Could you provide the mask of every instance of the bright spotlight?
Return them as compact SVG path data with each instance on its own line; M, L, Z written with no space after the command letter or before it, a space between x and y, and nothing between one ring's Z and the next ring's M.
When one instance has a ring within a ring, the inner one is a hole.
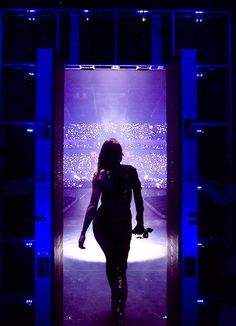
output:
M149 237L148 239L140 239L135 237L137 236L132 235L131 246L129 254L128 262L139 262L157 259L161 258L166 257L167 251L166 244L159 241L155 235L155 230ZM65 240L63 249L64 257L76 260L91 262L105 262L104 254L95 239L91 230L87 231L85 245L86 249L78 249L78 238L74 236L71 240Z

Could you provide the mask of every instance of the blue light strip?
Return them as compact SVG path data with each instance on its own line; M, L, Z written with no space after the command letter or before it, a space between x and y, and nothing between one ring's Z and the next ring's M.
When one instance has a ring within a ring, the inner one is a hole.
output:
M181 139L182 147L181 155L182 157L181 163L182 167L182 187L181 192L182 196L181 243L181 257L182 273L181 304L182 326L198 326L198 317L196 304L198 297L198 193L201 188L198 187L198 158L197 135L193 126L197 121L197 79L196 50L181 50L181 113L182 135ZM194 213L194 223L192 223L192 217Z
M52 274L53 254L52 209L52 141L51 128L52 124L53 82L53 53L52 49L37 49L37 56L36 103L36 116L37 122L46 122L46 128L41 128L36 135L36 155L35 178L35 216L36 220L35 225L35 309L36 317L35 326L50 326L52 315ZM39 216L44 218L38 218Z

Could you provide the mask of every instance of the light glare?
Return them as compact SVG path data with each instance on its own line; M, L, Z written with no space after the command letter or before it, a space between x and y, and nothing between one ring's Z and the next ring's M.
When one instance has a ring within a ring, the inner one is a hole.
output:
M128 262L140 262L144 261L157 259L161 258L166 257L167 253L166 245L161 243L156 240L154 234L151 234L148 239L138 239L133 234L131 242L131 246L129 254ZM91 230L87 232L85 244L86 249L78 249L78 238L74 238L68 241L64 241L64 247L63 251L64 253L64 257L76 260L95 262L105 262L105 257L101 249L97 243L95 239Z

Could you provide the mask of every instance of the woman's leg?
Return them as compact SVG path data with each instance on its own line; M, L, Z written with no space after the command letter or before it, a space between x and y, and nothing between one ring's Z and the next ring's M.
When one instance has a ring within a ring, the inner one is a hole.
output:
M103 251L105 255L106 259L106 272L108 281L111 289L112 301L112 312L115 318L117 318L118 323L122 324L124 321L124 315L126 299L127 299L128 289L126 276L128 253L129 253L131 236L131 232L124 232L120 233L116 232L102 234L95 229L94 234L96 239Z
M121 325L124 324L125 318L125 309L126 301L128 293L128 289L126 276L127 264L128 250L122 252L115 247L114 250L110 250L106 257L106 267L107 277L110 285L111 291L111 301L112 315L117 325Z
M124 311L125 303L127 298L128 292L127 280L126 276L127 264L127 254L125 254L125 256L122 260L122 261L115 259L116 255L111 253L111 255L107 255L106 260L106 268L107 278L111 289L112 299L112 310L114 313L116 309L123 311Z

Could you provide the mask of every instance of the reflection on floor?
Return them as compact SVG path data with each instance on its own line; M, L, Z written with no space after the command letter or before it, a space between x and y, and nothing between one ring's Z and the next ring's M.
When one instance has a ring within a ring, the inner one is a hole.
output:
M90 190L79 191L73 204L69 206L64 215L64 326L88 325L99 326L105 326L112 325L111 316L110 290L106 278L104 258L99 251L100 249L94 242L91 229L86 239L86 250L81 251L77 246L78 237L85 210L88 203L88 198L86 192L90 193ZM145 200L145 225L154 229L148 239L133 239L131 243L132 248L129 257L127 274L129 291L126 307L126 321L125 325L146 326L166 326L166 226L166 222L163 209L159 211ZM156 196L156 200L160 199L159 203L165 203L165 193L159 192ZM146 191L144 193L144 199L149 196L153 198L153 193ZM93 247L94 256L92 256L90 247ZM137 255L137 251L141 253L140 260ZM82 255L90 257L84 260ZM143 251L139 249L143 247Z

